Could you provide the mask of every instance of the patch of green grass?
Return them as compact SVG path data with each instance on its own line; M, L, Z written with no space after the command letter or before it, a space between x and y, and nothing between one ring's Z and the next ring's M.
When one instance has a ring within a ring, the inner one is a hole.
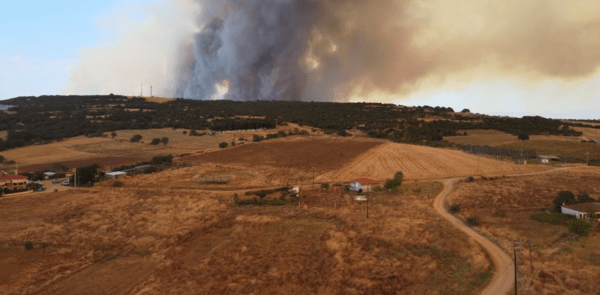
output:
M574 219L574 217L567 215L555 212L550 212L550 214L543 212L539 212L541 213L535 213L531 215L531 219L542 223L546 223L554 225L558 225L567 226L569 221Z

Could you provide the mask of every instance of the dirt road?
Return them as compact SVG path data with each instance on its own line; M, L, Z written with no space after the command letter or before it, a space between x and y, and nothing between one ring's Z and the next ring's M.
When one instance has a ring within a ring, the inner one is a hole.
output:
M444 184L444 189L436 198L434 202L434 208L439 214L482 246L489 255L492 260L495 267L495 272L493 278L486 288L482 290L481 294L485 295L506 294L514 287L514 266L512 262L512 258L497 245L488 239L467 226L463 222L447 212L444 204L447 197L454 188L455 183L460 179L457 178L453 179L438 180ZM512 177L532 175L547 173L577 168L578 167L566 167L546 171L518 174L507 176Z
M444 185L444 189L434 201L434 208L441 216L447 220L482 246L489 255L492 260L495 267L494 275L491 282L481 293L486 295L507 294L513 286L514 282L514 269L512 266L512 259L501 249L495 244L483 236L473 230L467 226L460 220L451 215L445 208L444 203L446 198L453 189L458 179L453 179L449 180L443 180Z

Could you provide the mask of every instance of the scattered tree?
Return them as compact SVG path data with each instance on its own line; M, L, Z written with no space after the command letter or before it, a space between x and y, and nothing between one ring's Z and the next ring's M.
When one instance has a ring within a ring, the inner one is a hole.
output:
M577 196L577 202L580 203L593 202L596 200L588 195L590 194L585 193L582 193Z
M0 154L0 163L3 163L5 160L4 156L1 156Z
M561 211L561 207L564 203L566 205L573 204L577 203L575 197L575 196L571 191L565 190L559 192L553 201L553 206L554 210L559 212Z
M529 135L524 133L519 133L518 135L518 139L524 141L529 140Z
M460 112L465 113L470 113L470 110L465 108L466 109L464 109Z
M458 205L452 205L449 209L449 211L451 214L455 214L459 212L460 212L460 206Z
M224 148L226 148L230 145L226 142L221 142L219 145L219 147L223 149Z
M344 137L349 136L348 132L344 129L341 129L338 131L338 135Z
M130 142L139 142L142 138L142 136L138 134L134 135L130 140Z
M186 129L185 131L184 129L182 133L184 134L182 135L184 135L188 134L187 133Z
M26 250L31 251L29 250L33 250L34 246L33 242L29 241L25 242L24 246Z
M466 219L466 224L469 226L478 226L480 224L477 216L471 216Z
M163 144L164 145L166 146L168 144L169 140L169 138L167 137L163 137L162 136L161 141Z
M159 145L157 144L161 143L161 139L159 138L154 138L151 142L150 144L153 145Z
M110 132L112 133L110 134L113 139L117 136L117 133L113 131L114 132Z
M123 187L124 185L125 184L121 181L114 181L112 185L112 187Z
M322 184L321 185L321 189L323 189L328 190L330 186L328 183L324 183Z

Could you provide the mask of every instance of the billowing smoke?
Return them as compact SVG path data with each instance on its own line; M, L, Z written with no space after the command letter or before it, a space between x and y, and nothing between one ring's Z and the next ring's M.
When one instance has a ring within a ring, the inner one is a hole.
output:
M189 0L182 2L168 2L173 6L182 7L183 13L174 23L180 26L176 31L167 19L147 32L149 36L162 36L161 45L152 44L166 53L147 65L142 63L135 67L135 73L154 72L156 83L164 84L162 95L201 99L226 98L236 100L285 100L344 101L351 95L367 95L374 91L393 94L406 94L447 82L449 78L461 77L468 83L479 75L510 77L533 82L551 79L575 80L589 77L597 73L600 59L600 2L593 0L572 1L550 0L517 1L469 0L448 1L442 0L388 0L370 1L348 0L224 0L200 1ZM139 87L139 82L133 83L133 78L125 63L106 63L110 59L124 55L133 47L141 52L132 55L143 57L146 50L140 43L118 46L108 54L102 53L83 57L80 65L73 71L71 82L73 89L91 88L105 80L113 85L127 83L129 88ZM90 72L90 65L102 64L101 74ZM189 30L182 23L193 24L195 29ZM103 73L107 73L105 79L96 79ZM132 43L126 37L122 44Z

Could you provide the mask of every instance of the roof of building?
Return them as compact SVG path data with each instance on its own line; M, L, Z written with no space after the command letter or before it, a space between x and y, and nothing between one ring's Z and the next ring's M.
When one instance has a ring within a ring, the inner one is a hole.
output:
M0 174L0 180L4 181L9 180L23 180L27 179L27 177L20 175L4 174Z
M574 204L568 205L563 205L562 207L580 212L584 213L587 212L591 211L596 212L600 212L600 203L592 202L587 202L585 203Z
M554 156L550 155L539 155L537 156L541 159L559 160L559 157Z
M357 182L361 184L362 185L374 184L378 184L380 182L366 178L361 178L353 180L353 182Z
M126 173L127 172L117 171L113 171L115 172L110 172L104 173L107 175L114 176L121 175L125 175Z

